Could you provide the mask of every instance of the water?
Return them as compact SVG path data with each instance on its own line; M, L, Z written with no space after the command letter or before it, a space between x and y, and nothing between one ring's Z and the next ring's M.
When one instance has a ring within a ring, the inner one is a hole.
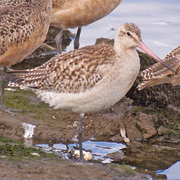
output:
M113 142L95 141L88 140L83 142L83 149L87 152L91 152L92 155L94 160L98 160L102 162L105 160L112 161L108 159L110 158L105 158L104 156L109 153L115 152L120 150L126 147L124 144L120 143ZM66 145L62 143L58 143L56 144L52 144L54 145L50 147L48 144L36 144L36 147L40 147L41 148L47 152L57 152L65 157L69 151L70 152L72 150L78 149L78 147L76 143L73 143ZM65 156L62 154L66 154Z
M91 160L97 161L103 163L115 163L114 162L121 164L125 164L129 165L134 169L140 170L140 172L149 173L151 177L155 178L176 179L180 179L180 166L179 146L174 144L154 145L148 145L146 144L141 153L146 154L141 156L137 150L137 152L129 151L127 146L122 143L113 142L99 141L95 139L91 139L83 142L83 149L87 152L91 152L93 159ZM36 144L36 147L40 148L49 153L55 152L57 154L67 159L72 156L69 155L72 150L78 149L78 144L74 143L66 144L61 143L57 143L49 145L48 143L44 144ZM116 160L117 156L110 156L111 153L116 153L122 157L120 160ZM153 153L153 158L152 156Z
M96 141L89 141L91 140L83 142L83 148L87 150L91 150L93 155L93 159L98 160L96 159L101 159L103 161L105 160L104 156L109 153L112 153L120 150L126 147L124 144L120 143L112 142Z
M136 24L141 30L144 43L156 54L161 58L163 58L170 52L175 48L180 45L180 0L147 0L146 1L142 0L123 0L121 4L110 14L102 19L82 28L82 31L80 39L80 46L82 47L87 45L91 45L95 43L96 39L101 37L113 39L115 38L116 31L119 26L124 23L131 22ZM73 41L65 50L68 51L73 49ZM70 29L71 32L76 33L77 29ZM110 30L114 28L116 30Z
M162 171L163 170L157 171L157 174L165 174L167 177L167 179L175 179L173 180L178 179L180 179L180 161L177 161L176 163L171 166L167 169Z

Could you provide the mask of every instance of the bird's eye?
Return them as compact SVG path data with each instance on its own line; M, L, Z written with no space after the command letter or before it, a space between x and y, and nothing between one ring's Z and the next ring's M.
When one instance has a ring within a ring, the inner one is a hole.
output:
M131 36L132 35L128 32L127 31L127 36Z

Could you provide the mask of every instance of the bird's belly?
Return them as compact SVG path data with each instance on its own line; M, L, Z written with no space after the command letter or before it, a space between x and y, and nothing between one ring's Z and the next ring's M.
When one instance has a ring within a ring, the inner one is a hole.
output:
M73 7L65 9L57 9L57 8L52 10L52 14L51 23L52 26L61 27L65 29L68 28L75 28L80 26L84 26L89 24L102 18L111 12L120 2L120 0L115 0L107 2L96 0L97 1L85 1L83 2L79 1L79 3L75 4Z
M19 40L19 41L9 45L7 48L6 52L1 55L0 56L0 67L10 67L10 66L20 62L34 51L45 41L47 32L48 32L48 25L47 28L42 28L41 26L35 30L30 36L24 39Z
M37 91L36 93L40 99L56 109L60 108L64 109L68 109L78 113L95 112L106 108L109 107L119 101L125 94L125 92L122 92L120 89L112 87L99 87L96 89L95 87L93 90L89 90L85 92L71 94L69 93L62 93L43 91Z

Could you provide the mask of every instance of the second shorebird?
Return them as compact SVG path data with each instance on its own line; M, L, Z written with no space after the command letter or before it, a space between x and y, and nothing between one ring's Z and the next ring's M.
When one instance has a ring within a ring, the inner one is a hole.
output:
M32 90L36 93L40 99L56 109L61 108L67 109L80 114L80 117L78 133L80 150L80 161L83 161L82 146L82 124L84 116L84 113L91 112L96 112L111 106L120 100L126 94L133 84L140 70L140 60L136 48L138 47L148 53L151 57L165 65L159 58L148 49L142 41L140 29L135 25L131 23L127 23L120 26L117 33L113 47L111 46L102 44L89 46L76 50L71 51L67 53L57 55L44 64L39 67L25 71L27 74L13 80L9 84L10 87L19 87ZM20 75L21 71L19 71Z
M168 83L174 85L172 86L180 85L180 46L176 48L163 59L164 61L165 62L175 70L175 73L174 73L165 67L160 64L161 63L156 63L141 71L140 74L143 80L144 81L137 86L138 90L141 90L147 87Z
M1 0L0 3L0 67L4 67L1 77L1 109L9 112L5 105L4 94L4 85L5 75L7 68L13 65L22 61L29 55L34 51L45 41L47 33L49 28L52 10L52 1L50 0Z
M81 31L81 26L85 26L98 20L104 17L114 10L121 2L123 0L53 0L52 3L52 12L51 25L57 27L62 28L61 30L55 38L57 46L57 50L60 54L62 51L62 38L63 30L67 29L68 28L74 28L78 27L78 29L74 42L74 48L77 49L79 48L79 39Z

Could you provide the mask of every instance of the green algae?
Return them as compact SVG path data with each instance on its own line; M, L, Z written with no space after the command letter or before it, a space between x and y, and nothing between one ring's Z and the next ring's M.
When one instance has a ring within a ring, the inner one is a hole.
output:
M0 159L4 158L13 159L27 159L31 158L36 159L49 158L53 158L58 157L54 154L52 154L48 153L48 154L33 147L26 147L22 142L8 138L0 134Z

